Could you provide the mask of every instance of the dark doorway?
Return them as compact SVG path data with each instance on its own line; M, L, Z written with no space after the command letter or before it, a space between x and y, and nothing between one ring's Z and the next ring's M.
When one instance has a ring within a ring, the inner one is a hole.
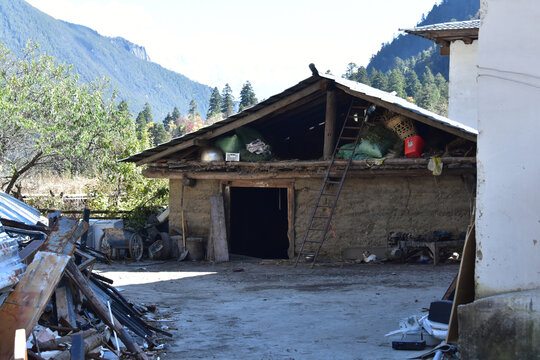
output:
M234 254L243 255L267 259L279 259L288 258L289 241L288 236L288 221L287 188L230 187L230 252Z

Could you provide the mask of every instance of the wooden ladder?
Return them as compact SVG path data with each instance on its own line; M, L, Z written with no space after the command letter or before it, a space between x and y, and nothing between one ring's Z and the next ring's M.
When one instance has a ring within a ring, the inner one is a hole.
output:
M354 156L354 151L360 140L360 134L368 114L368 107L359 105L353 100L350 105L338 139L337 139L334 150L321 187L306 230L303 237L302 244L294 265L296 267L301 257L309 254L313 254L313 248L315 248L311 266L313 267L328 233L336 205L346 177ZM339 151L351 154L345 166L342 163L338 165L335 161ZM307 251L306 244L313 242L314 246L308 246L311 251ZM351 143L355 145L343 146Z

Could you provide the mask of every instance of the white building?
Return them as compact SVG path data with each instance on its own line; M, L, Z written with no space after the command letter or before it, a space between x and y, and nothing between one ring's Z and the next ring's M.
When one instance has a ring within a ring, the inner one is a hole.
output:
M449 97L448 118L458 121L475 129L477 128L477 120L478 116L477 111L477 68L478 36L480 20L469 20L471 21L450 22L419 27L404 30L405 32L431 40L440 45L440 55L450 55L449 68Z

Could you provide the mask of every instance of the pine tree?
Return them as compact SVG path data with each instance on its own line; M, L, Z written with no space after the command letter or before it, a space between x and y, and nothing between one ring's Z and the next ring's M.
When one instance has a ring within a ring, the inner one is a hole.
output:
M200 116L198 112L198 106L195 100L193 99L190 101L188 113L188 118L194 119L196 117Z
M153 118L150 105L147 101L147 103L145 103L144 109L140 112L139 113L136 119L136 129L138 134L138 138L141 140L144 136L143 137L143 132L146 131L147 126L146 125L153 122Z
M153 146L157 146L159 144L166 142L170 139L169 135L165 129L164 125L161 123L150 123L148 127L151 142Z
M343 78L354 81L357 81L356 77L358 68L356 64L351 62L347 66L346 72L342 75Z
M387 90L387 86L388 82L386 75L380 71L373 69L373 70L371 74L370 81L372 87L385 91Z
M178 119L181 118L181 114L177 107L175 106L171 115L173 121Z
M164 128L168 133L170 130L170 124L173 119L172 115L169 113L167 113L167 114L162 123L163 123Z
M425 72L422 79L422 88L420 92L419 97L417 102L419 106L432 111L435 111L436 105L440 97L440 93L436 83L435 78L432 73L428 67L426 67Z
M405 86L405 90L408 96L412 98L416 101L419 93L422 87L422 86L415 71L411 68L407 73L406 77Z
M406 94L405 89L405 79L400 69L398 68L394 68L390 74L388 81L388 91L395 91L397 96L404 98L405 98Z
M241 90L240 95L239 111L241 111L258 103L258 101L254 91L250 82L246 81Z
M437 73L435 77L435 82L440 93L441 97L448 99L448 83L444 77L441 73Z
M222 98L220 93L217 87L214 87L214 88L209 100L209 107L206 116L207 120L208 119L220 114L221 112L222 102Z
M357 71L356 80L356 81L364 84L369 85L371 84L366 68L364 66L360 66Z
M232 90L229 85L228 83L227 83L222 91L222 97L221 112L225 115L223 116L228 117L234 114L234 98L232 94Z

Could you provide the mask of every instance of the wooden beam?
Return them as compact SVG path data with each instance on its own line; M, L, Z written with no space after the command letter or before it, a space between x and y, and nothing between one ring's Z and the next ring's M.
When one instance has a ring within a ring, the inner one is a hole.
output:
M474 134L466 132L465 131L428 118L411 110L402 107L395 104L384 101L379 98L370 96L364 93L358 92L340 84L335 85L345 92L351 95L371 102L385 108L398 114L400 114L446 132L466 139L475 142L477 141L477 136Z
M28 266L25 273L15 288L13 292L9 294L0 310L0 359L10 359L14 356L13 349L16 329L25 329L27 337L31 333L38 321L46 306L68 263L71 256L46 252L38 252L34 258L33 262Z
M450 47L448 46L441 46L440 49L440 55L443 56L449 56L450 54Z
M291 104L309 95L325 88L327 80L321 80L299 91L279 100L274 103L262 108L256 112L251 113L228 124L207 131L199 136L195 139L191 139L171 147L159 153L152 155L141 160L135 163L137 166L152 162L179 151L195 145L196 141L212 139L218 136L226 133L237 128L248 124L271 114L283 107Z
M336 134L336 93L334 89L327 89L326 105L325 126L324 135L324 139L323 156L324 160L329 160L332 156L334 150Z
M228 249L226 225L224 207L223 196L219 194L210 197L211 209L211 226L212 242L214 249L215 262L225 262L229 261L229 253Z

